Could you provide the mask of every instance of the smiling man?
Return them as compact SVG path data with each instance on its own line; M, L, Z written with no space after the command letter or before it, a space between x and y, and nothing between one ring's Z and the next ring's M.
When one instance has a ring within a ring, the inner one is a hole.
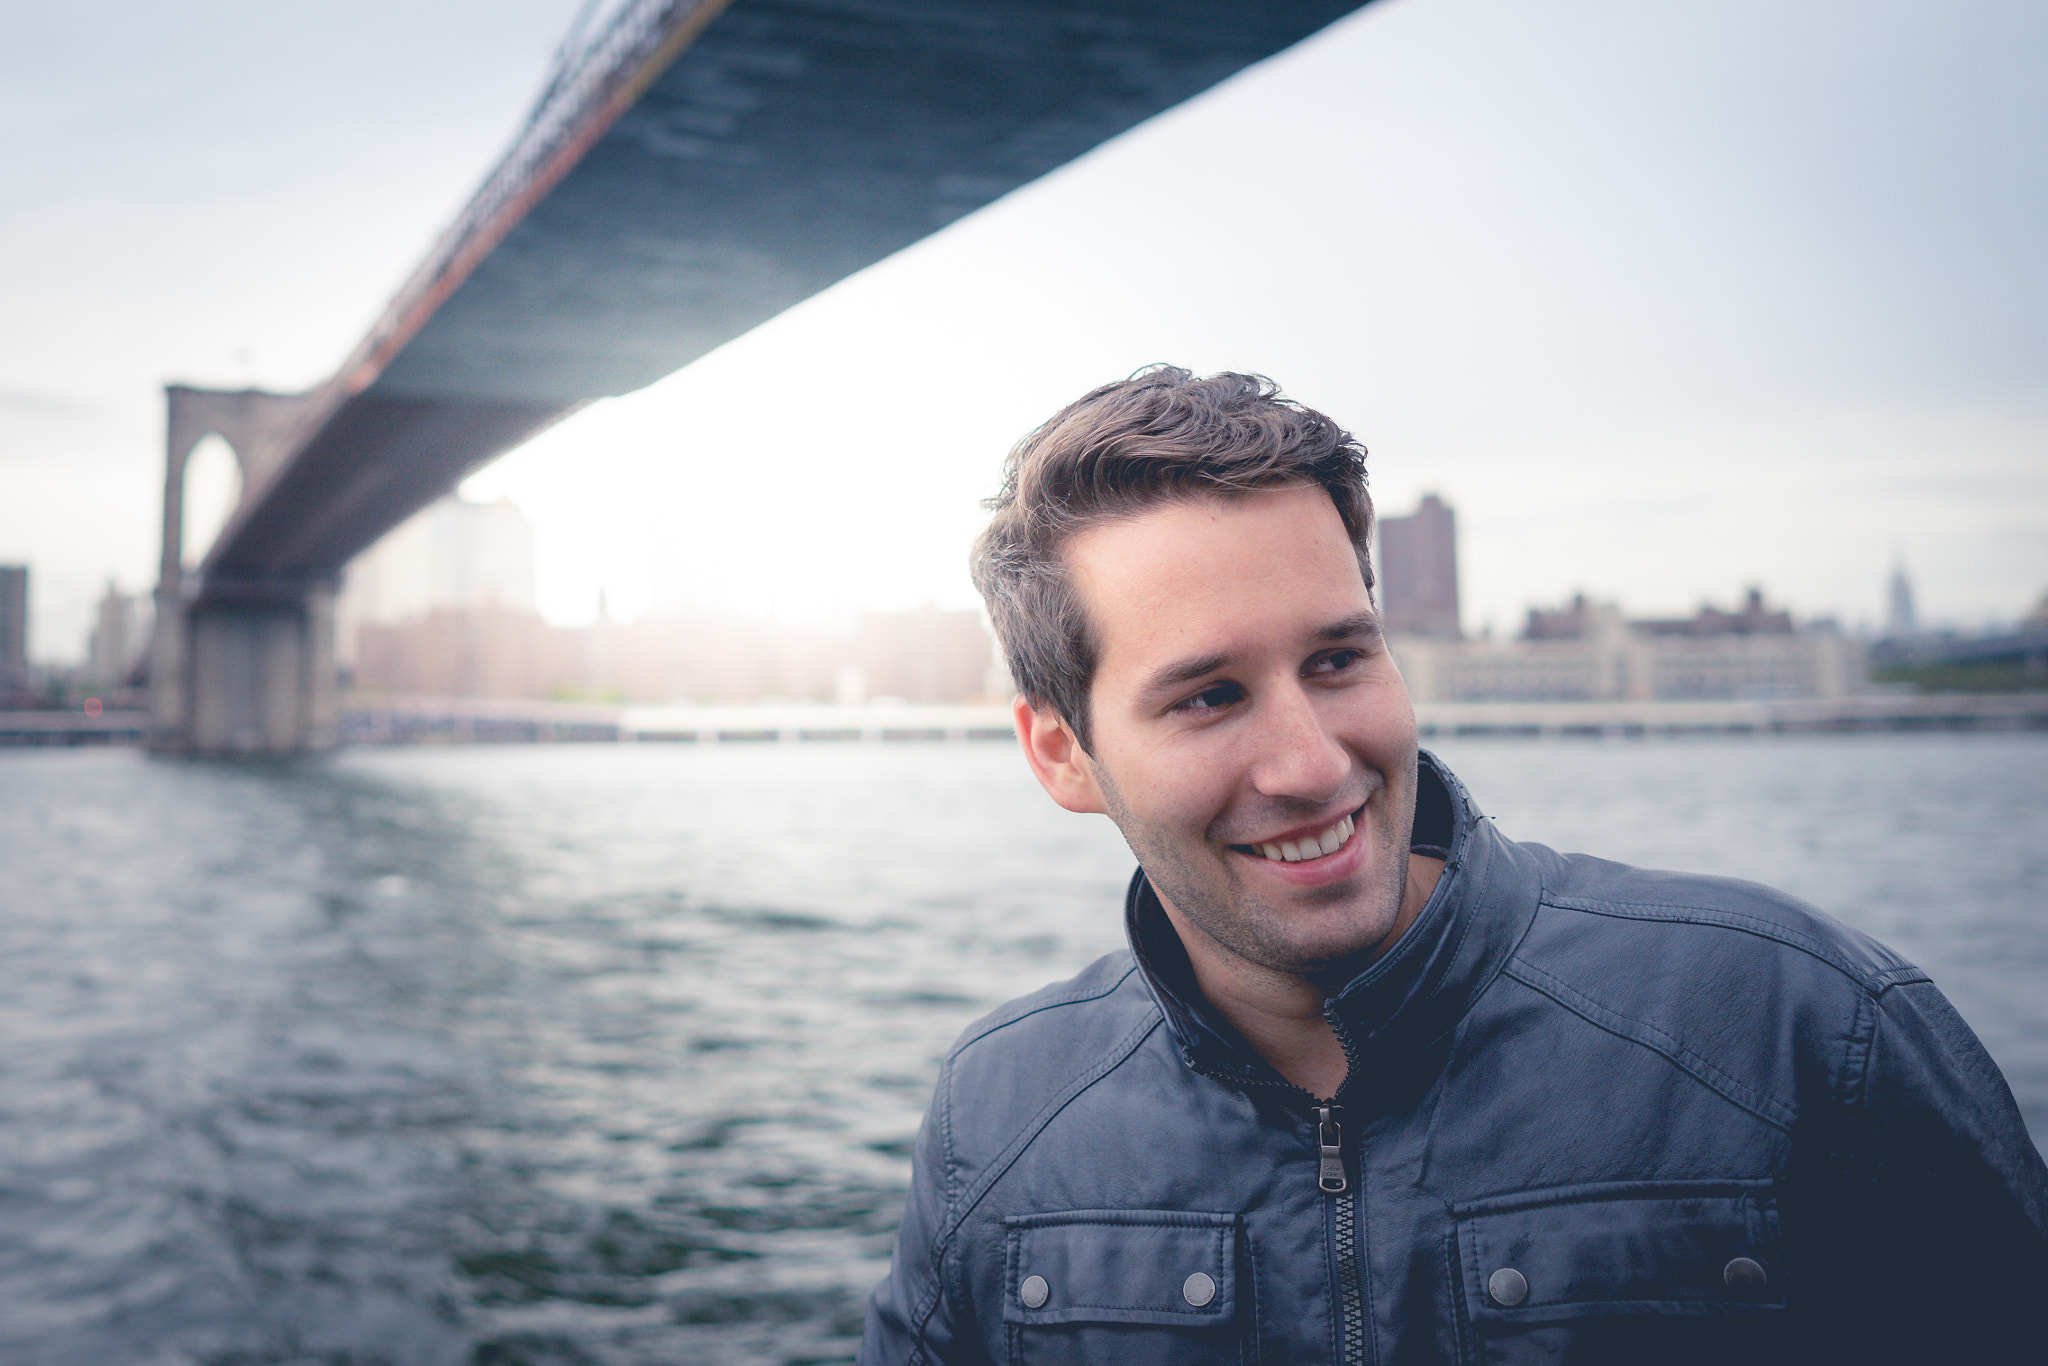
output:
M1414 715L1379 628L1357 554L1330 495L1314 483L1164 504L1139 517L1103 521L1072 536L1063 557L1082 617L1096 634L1098 655L1087 714L1088 751L1057 712L1019 699L1017 720L1027 759L1048 791L1070 811L1108 813L1131 845L1209 1000L1292 1082L1315 1095L1335 1095L1346 1075L1345 1055L1321 1008L1361 960L1404 930L1434 887L1442 861L1410 849L1418 765Z
M1160 368L1089 393L1019 444L973 566L1020 691L1014 712L1027 763L1056 802L1112 818L1140 862L1124 904L1131 949L978 1021L950 1052L916 1152L913 1186L891 1273L870 1304L862 1362L1890 1361L1993 1358L2033 1339L2048 1286L2048 1178L1994 1064L1924 975L1881 946L1778 893L1751 884L1634 869L1502 838L1443 764L1418 750L1415 719L1374 610L1363 450L1338 426L1253 377Z

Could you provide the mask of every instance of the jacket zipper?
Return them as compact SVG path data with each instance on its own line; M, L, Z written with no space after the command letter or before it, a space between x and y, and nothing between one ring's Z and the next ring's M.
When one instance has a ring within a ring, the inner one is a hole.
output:
M1318 1122L1319 1165L1318 1188L1328 1194L1342 1194L1348 1190L1349 1184L1343 1165L1341 1127L1331 1116L1342 1108L1328 1103L1319 1103L1316 1107Z
M1345 1366L1362 1366L1366 1359L1358 1234L1358 1192L1345 1171L1342 1147L1341 1106L1319 1100L1315 1106L1319 1155L1318 1189L1332 1198L1333 1247L1338 1287L1338 1361Z
M1359 1192L1345 1168L1341 1122L1342 1106L1284 1081L1267 1082L1204 1067L1190 1058L1189 1065L1197 1072L1238 1087L1275 1086L1307 1098L1317 1117L1318 1190L1331 1200L1332 1246L1336 1268L1338 1303L1337 1366L1368 1366L1359 1228ZM1358 1062L1346 1030L1333 1016L1332 1023L1347 1060L1347 1083L1358 1071Z

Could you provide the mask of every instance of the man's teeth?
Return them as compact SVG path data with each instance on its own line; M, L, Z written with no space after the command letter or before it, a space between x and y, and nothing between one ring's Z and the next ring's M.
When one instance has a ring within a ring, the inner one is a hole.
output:
M1347 815L1318 835L1281 843L1266 843L1256 846L1266 859L1279 861L1302 861L1334 853L1350 838L1355 828L1353 816Z

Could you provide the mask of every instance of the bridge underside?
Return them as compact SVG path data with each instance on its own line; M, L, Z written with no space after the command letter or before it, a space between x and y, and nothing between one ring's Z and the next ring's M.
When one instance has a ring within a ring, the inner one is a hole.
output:
M290 453L245 481L245 498L183 597L208 602L332 582L347 561L474 469L586 402L646 386L793 305L1359 8L1361 0L684 0L644 0L628 7L580 103L544 130L538 121L337 376L304 399Z
M642 387L861 268L905 247L1355 9L1358 0L885 0L740 0L709 26L514 229L378 380L386 393L568 403Z

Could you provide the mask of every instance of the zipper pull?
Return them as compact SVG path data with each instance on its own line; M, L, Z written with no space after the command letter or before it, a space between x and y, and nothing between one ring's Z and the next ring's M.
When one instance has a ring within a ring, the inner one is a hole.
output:
M1321 1191L1330 1194L1340 1194L1348 1189L1348 1180L1343 1166L1341 1126L1332 1118L1333 1112L1341 1108L1327 1104L1320 1104L1315 1107L1318 1118L1319 1169L1318 1186Z

